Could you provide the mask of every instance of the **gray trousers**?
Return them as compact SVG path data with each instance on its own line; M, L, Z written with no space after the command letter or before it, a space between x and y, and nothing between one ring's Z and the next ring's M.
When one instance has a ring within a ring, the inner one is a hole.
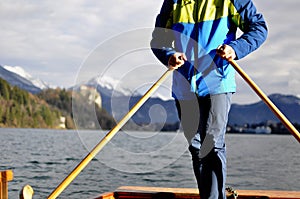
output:
M231 104L232 93L223 93L225 94L220 94L201 97L197 97L193 100L176 100L176 105L185 136L190 145L189 149L192 155L194 173L197 181L201 199L225 199L226 159L225 134L228 120L228 115Z

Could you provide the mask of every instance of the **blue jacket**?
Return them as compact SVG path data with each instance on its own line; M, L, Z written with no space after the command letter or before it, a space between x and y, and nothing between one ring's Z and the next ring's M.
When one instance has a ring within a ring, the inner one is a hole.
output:
M236 91L235 74L234 68L226 61L216 55L216 48L222 44L229 44L235 51L239 60L258 48L265 40L267 36L267 27L262 15L258 13L254 5L251 0L164 0L161 10L156 19L155 29L153 33L151 44L152 50L156 56L164 65L168 65L169 57L176 52L184 52L189 60L173 74L173 83L172 87L173 97L180 99L191 99L194 93L200 96L205 96L209 94L216 94ZM235 38L238 27L243 33L239 38Z

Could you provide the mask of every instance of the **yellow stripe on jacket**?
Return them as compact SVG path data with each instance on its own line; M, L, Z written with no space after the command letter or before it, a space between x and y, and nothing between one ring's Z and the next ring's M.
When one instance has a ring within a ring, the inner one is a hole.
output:
M172 18L168 25L170 27L171 24L182 23L192 23L208 21L215 20L225 17L229 17L233 19L235 24L240 27L241 23L240 17L236 9L230 0L214 0L198 1L197 4L195 0L183 0L177 2L179 3L174 4L173 9ZM198 3L198 17L197 15L197 11L196 7Z

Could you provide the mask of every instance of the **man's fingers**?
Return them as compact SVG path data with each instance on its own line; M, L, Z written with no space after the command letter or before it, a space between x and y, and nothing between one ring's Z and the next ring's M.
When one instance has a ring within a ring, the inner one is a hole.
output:
M187 61L187 58L185 54L183 54L180 56L181 60L186 61Z
M170 57L169 62L168 64L170 65L168 66L174 69L176 69L180 67L184 64L185 61L187 61L186 55L183 53L178 53L180 52L176 53Z
M219 45L217 48L218 53L219 52L224 51L224 45Z
M219 46L218 47L216 50L218 55L222 58L227 60L231 59L235 59L236 55L234 50L231 46L224 44Z

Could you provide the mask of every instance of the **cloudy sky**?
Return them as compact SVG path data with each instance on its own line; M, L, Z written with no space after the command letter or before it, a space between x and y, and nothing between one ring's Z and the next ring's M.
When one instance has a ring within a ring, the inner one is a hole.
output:
M69 87L80 81L84 81L97 75L110 76L115 80L126 79L128 84L139 85L146 84L156 80L165 69L158 64L147 48L150 37L150 31L163 0L132 0L128 1L120 0L111 1L107 0L66 0L62 1L52 0L1 0L0 5L0 65L20 66L34 76L54 85L62 87ZM300 24L298 9L300 5L300 1L296 0L253 0L259 11L263 13L268 24L269 30L269 37L265 44L256 52L238 62L266 94L278 93L300 95L300 71L297 66L300 62L300 32L299 28ZM259 101L257 97L241 78L237 77L238 87L238 93L234 97L234 102L242 104ZM139 42L126 39L128 35L134 35ZM127 65L134 65L135 67L127 69ZM152 63L156 63L155 67L151 68ZM118 49L124 47L123 51ZM93 59L97 57L102 59Z

